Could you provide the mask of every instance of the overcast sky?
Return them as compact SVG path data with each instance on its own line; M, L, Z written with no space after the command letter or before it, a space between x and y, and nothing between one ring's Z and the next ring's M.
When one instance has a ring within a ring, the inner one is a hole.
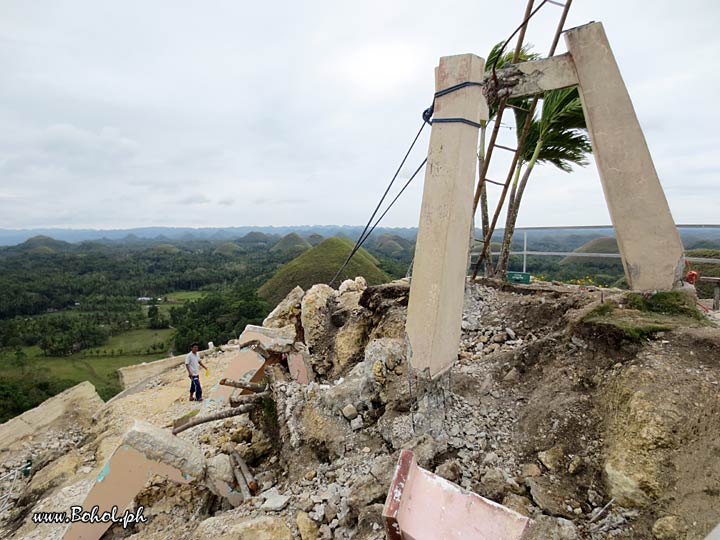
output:
M64 227L215 226L321 224L364 224L420 124L420 113L432 102L434 66L440 56L470 52L483 56L520 23L526 0L488 1L307 1L303 2L4 0L0 20L0 228ZM720 49L720 3L709 1L574 1L566 27L602 20L627 84L677 223L720 223L720 198L717 191L720 112L714 105L720 92L720 72L715 68ZM567 175L547 165L536 170L526 192L519 225L573 225L610 223L594 164ZM417 226L423 181L420 176L382 223L389 226ZM547 4L531 25L527 39L541 54L547 51L561 8ZM428 150L424 137L403 173L407 176ZM503 161L497 161L490 177L504 179ZM503 128L503 136L512 141L513 131Z

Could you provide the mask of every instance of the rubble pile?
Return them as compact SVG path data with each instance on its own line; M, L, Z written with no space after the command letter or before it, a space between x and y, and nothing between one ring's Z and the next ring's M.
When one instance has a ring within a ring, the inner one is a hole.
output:
M202 470L190 484L177 484L159 476L150 479L134 500L134 506L143 506L149 521L125 529L114 524L102 538L163 539L168 538L219 539L385 539L381 513L400 450L412 450L420 466L535 520L534 538L558 539L661 538L703 538L719 519L720 465L711 459L720 439L718 388L720 376L720 339L715 328L663 336L662 340L628 344L623 350L609 349L602 336L588 331L581 316L609 293L552 284L513 286L490 281L468 283L458 363L451 370L442 408L444 433L434 437L420 430L417 388L407 363L404 324L410 284L404 280L370 288L359 278L345 282L336 290L324 285L292 290L263 323L268 333L295 337L287 344L267 347L276 360L265 369L264 380L270 396L246 414L197 425L176 435L202 453ZM48 525L40 530L30 522L32 513L44 508L64 509L66 500L81 500L135 418L169 432L181 418L198 413L187 400L183 369L177 368L153 378L103 407L92 427L60 432L52 429L12 449L4 467L10 469L33 457L33 472L20 489L12 509L0 516L0 528L5 538L62 538L62 527ZM207 387L217 382L239 344L234 341L210 358L212 378ZM310 375L307 385L294 378L285 351L300 355ZM249 468L248 494L242 496L240 461ZM207 403L202 414L214 413L227 404ZM691 476L703 472L703 486L692 485ZM233 486L231 495L216 486ZM662 391L673 397L666 404Z

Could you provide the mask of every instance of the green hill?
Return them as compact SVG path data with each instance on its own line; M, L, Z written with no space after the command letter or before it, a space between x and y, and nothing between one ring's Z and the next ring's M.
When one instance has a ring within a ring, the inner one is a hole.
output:
M298 285L306 289L317 283L328 283L333 277L355 245L350 239L333 237L325 240L318 245L279 268L275 275L258 290L258 295L269 301L272 307L286 296L288 292ZM363 276L369 284L377 284L385 282L390 278L378 267L378 261L371 255L361 248L354 256L339 278L338 283L345 279L352 279L358 276Z
M616 239L612 237L599 237L592 240L573 251L580 253L600 253L617 254L619 251ZM621 265L621 260L617 258L589 257L576 257L569 255L559 262L560 265L575 264L584 264Z
M310 243L302 238L298 234L293 232L285 236L270 249L270 252L295 257L306 251L310 250L312 247Z
M231 256L241 251L241 248L236 244L232 242L224 242L217 247L213 253L227 256Z
M374 250L386 256L395 257L407 251L411 251L414 245L411 241L397 235L391 234L383 234L378 237L374 244Z
M321 235L316 233L313 233L307 237L307 241L311 244L310 245L314 247L321 243L324 239L325 238Z
M253 231L248 233L244 236L237 240L238 245L239 244L257 246L266 246L274 244L278 240L278 236L259 232Z
M50 237L42 235L38 235L28 239L22 243L9 249L9 251L38 254L48 254L60 252L66 252L71 250L73 246L69 243L64 241L54 239Z

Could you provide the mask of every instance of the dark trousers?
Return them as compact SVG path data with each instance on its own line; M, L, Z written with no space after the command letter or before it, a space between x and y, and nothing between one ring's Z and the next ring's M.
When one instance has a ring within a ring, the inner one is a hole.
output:
M200 401L202 400L202 390L200 382L199 376L191 376L190 392L190 396L193 397L193 393L195 396L195 400Z

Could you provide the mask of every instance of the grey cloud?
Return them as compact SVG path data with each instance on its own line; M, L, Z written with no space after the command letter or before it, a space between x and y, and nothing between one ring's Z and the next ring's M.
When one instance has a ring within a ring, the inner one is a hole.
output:
M434 89L433 70L440 56L472 51L482 56L519 24L522 5L453 0L440 11L430 2L368 0L349 9L345 3L317 2L248 5L225 0L203 5L169 1L100 3L86 0L65 4L8 0L0 24L0 68L4 78L0 90L0 227L80 226L111 227L162 225L210 226L315 223L364 224L420 125L420 113L429 105ZM603 20L678 221L714 221L718 208L695 194L711 192L716 170L713 135L720 113L709 107L687 113L682 105L690 94L697 103L712 99L720 90L720 75L706 68L704 59L720 51L713 27L720 7L710 0L690 0L680 11L673 1L654 2L653 9L619 0L573 4L567 26ZM565 176L544 165L533 174L519 220L524 224L608 222L607 213L594 166ZM384 220L385 225L417 226L422 184L420 176ZM531 24L527 39L545 52L560 11L548 4ZM400 174L407 179L428 149L425 136ZM490 177L504 179L507 160L498 156ZM503 128L501 136L511 146L515 132ZM704 56L687 56L686 50L704 50ZM428 32L429 12L433 12L432 32Z
M211 201L208 197L204 195L199 193L189 195L176 199L176 203L183 205L202 205L210 203Z

